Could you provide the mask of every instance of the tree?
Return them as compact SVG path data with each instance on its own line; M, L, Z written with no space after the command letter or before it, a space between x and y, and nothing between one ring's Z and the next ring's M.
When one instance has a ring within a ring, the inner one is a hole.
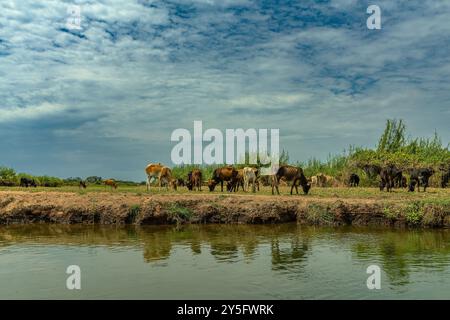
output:
M393 153L399 151L405 144L406 140L405 136L406 126L401 119L398 121L394 119L387 119L386 126L382 135L380 138L377 148L377 153Z

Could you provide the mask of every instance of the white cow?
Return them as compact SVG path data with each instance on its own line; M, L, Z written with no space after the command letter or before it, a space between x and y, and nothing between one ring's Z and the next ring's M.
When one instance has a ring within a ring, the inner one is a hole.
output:
M257 176L258 169L250 167L245 167L243 168L244 186L244 191L248 191L249 189L249 184L252 184L252 192L256 192Z

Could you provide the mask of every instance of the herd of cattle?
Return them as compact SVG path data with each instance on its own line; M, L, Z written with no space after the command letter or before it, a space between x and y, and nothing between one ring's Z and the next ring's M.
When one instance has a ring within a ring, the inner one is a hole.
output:
M220 184L222 193L224 191L224 182L228 192L237 192L241 187L243 191L249 191L251 187L252 192L259 191L260 181L265 180L260 174L260 169L253 167L245 167L241 169L237 169L231 166L226 166L215 169L211 177L206 184L211 192L215 190L216 186ZM147 176L147 191L154 182L158 181L158 186L169 188L169 186L176 190L179 186L185 186L190 190L196 190L201 191L203 177L200 169L195 169L189 172L186 180L173 178L171 169L159 163L155 164L149 164L145 169ZM307 194L311 186L311 181L306 178L301 168L285 165L280 167L275 175L269 177L270 184L272 187L272 194L275 189L279 195L279 184L281 179L291 182L291 195L295 187L298 195L298 185L302 187L304 193Z
M250 191L250 186L253 193L259 190L260 183L271 186L273 195L275 190L279 195L279 190L278 186L282 183L290 182L291 188L290 192L292 195L294 187L298 195L298 186L301 186L304 194L308 194L309 190L313 186L323 187L329 185L333 186L337 182L334 177L322 174L318 174L307 179L301 168L288 165L284 165L279 167L275 175L267 176L260 175L260 169L253 167L246 167L241 169L237 169L231 166L225 166L214 170L211 179L207 180L206 184L210 191L214 191L216 186L220 184L223 193L225 182L227 191L232 192L237 192L241 187L243 191ZM380 192L385 189L389 192L394 188L408 188L409 191L414 192L416 188L419 193L422 186L424 193L429 185L429 179L435 173L433 169L429 168L417 168L403 171L393 165L388 165L383 167L376 165L366 165L361 168L371 178L380 177ZM147 177L147 191L154 182L158 181L158 186L169 188L169 186L176 190L178 187L185 186L191 191L195 189L201 191L203 177L200 169L195 169L188 173L186 180L173 178L171 169L159 163L148 165L145 170ZM359 186L360 178L356 173L351 173L348 178L348 186L355 187ZM450 179L450 168L442 176L441 186L445 189ZM405 173L409 175L409 184L405 175Z
M220 184L222 193L224 189L224 182L228 192L243 190L255 192L260 189L260 184L272 187L272 195L275 191L279 194L279 185L290 183L291 188L290 193L295 189L298 195L298 186L302 187L303 193L307 194L312 186L322 187L338 185L334 177L326 175L320 173L307 179L301 168L282 164L274 175L261 175L260 170L254 167L245 167L241 169L237 169L231 166L226 166L215 169L210 179L204 182L211 192ZM424 193L429 185L429 179L436 172L430 168L417 168L403 171L393 165L382 166L376 165L365 165L360 168L372 179L380 176L380 192L385 189L389 192L394 188L408 188L412 193L416 188L419 193L422 186ZM158 182L158 186L177 190L178 187L187 187L189 191L196 190L201 191L204 181L201 169L194 169L188 173L186 179L175 178L170 168L159 163L150 163L145 169L147 177L147 192L153 183ZM347 180L347 185L351 187L359 187L360 177L355 173L351 173ZM441 174L441 187L445 188L448 184L450 179L450 167ZM20 178L20 187L36 187L37 185L34 179ZM117 182L112 179L103 181L105 187L117 188ZM82 180L78 183L80 188L87 188L86 182ZM405 173L409 175L409 184L408 182Z

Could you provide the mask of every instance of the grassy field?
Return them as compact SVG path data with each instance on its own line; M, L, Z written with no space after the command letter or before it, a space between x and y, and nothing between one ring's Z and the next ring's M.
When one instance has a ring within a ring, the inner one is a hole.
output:
M322 188L317 187L311 189L309 194L306 196L299 190L300 194L296 196L295 191L293 197L328 198L361 199L380 200L395 200L414 201L418 200L425 201L450 202L450 188L443 189L441 188L428 188L426 193L422 192L409 192L405 189L394 189L392 193L384 192L380 192L378 188L352 188L344 187ZM239 191L238 193L220 192L220 186L213 192L209 192L208 187L203 187L201 192L195 191L190 191L185 188L180 188L176 191L172 190L166 191L163 187L160 191L157 187L152 187L148 193L145 186L121 186L113 190L109 187L98 185L92 185L85 189L80 189L76 186L67 186L51 188L49 187L24 188L18 187L0 187L0 191L15 191L38 192L70 192L79 194L94 193L110 193L114 194L129 193L139 196L154 195L154 194L163 195L184 195L188 194L223 195L239 195L254 196L254 197L271 195L271 187L261 187L260 191L255 193ZM280 186L280 192L282 197L290 197L290 187ZM276 195L273 197L280 197Z

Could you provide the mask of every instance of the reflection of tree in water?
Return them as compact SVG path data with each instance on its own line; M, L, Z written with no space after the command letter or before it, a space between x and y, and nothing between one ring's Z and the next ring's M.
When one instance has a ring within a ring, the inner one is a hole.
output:
M201 243L198 241L192 241L190 245L190 247L193 253L196 254L201 254Z
M242 252L247 261L252 261L255 256L259 243L255 237L252 237L248 239L242 244Z
M146 262L152 262L167 259L170 255L172 247L172 241L170 237L167 232L155 232L145 236L144 252L143 255Z
M211 254L215 257L217 261L222 262L234 262L238 256L238 247L235 240L232 238L220 239L211 239Z
M272 239L271 243L272 265L272 270L287 270L291 271L296 270L301 270L305 264L306 256L309 250L309 240L306 238L302 238L295 236L291 238L290 237L290 241L281 241L277 238ZM285 244L289 244L289 247L285 248Z
M391 284L398 286L405 285L409 283L409 275L408 264L403 255L397 253L397 249L395 243L389 242L385 242L380 245L380 251L381 257L383 261L383 269L389 279Z
M388 231L382 230L361 233L361 240L359 240L352 246L352 250L356 255L357 259L369 264L377 264L376 261L381 260L380 266L386 275L391 285L396 286L403 286L411 283L410 276L411 272L416 268L421 267L426 269L443 270L450 264L441 262L448 259L450 246L446 245L450 240L450 234L444 230L402 230Z

